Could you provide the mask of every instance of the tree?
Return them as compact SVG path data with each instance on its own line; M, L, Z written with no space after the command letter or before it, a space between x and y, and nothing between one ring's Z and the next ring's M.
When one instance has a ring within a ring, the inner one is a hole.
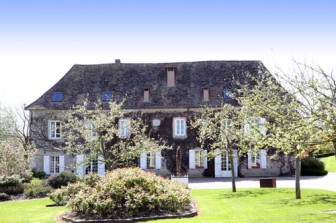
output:
M135 113L131 114L127 114L122 110L123 102L119 103L112 101L105 103L98 99L95 103L91 103L86 99L83 105L80 105L71 110L64 125L65 139L65 149L68 153L83 154L90 156L93 159L99 159L104 162L109 170L119 167L131 166L134 165L134 160L145 153L160 151L164 149L169 149L169 147L160 144L155 139L148 137L147 126L143 124L141 117L137 117Z
M241 92L243 97L237 98L242 105L249 110L249 113L264 117L268 120L265 123L268 133L265 138L264 136L263 144L275 148L282 150L288 154L294 152L296 157L296 170L295 174L296 188L296 198L301 199L300 180L301 157L310 150L313 145L320 144L315 140L319 137L324 138L325 133L319 126L319 122L312 116L310 111L294 94L287 91L277 83L275 79L271 78L269 74L265 74L263 80L255 80L257 84L252 89L247 86L242 87Z
M198 128L199 140L203 147L209 149L208 156L212 158L221 154L227 154L230 161L230 165L232 185L232 191L236 193L235 173L239 170L236 170L234 165L239 154L249 151L255 153L258 148L261 148L259 142L254 140L254 134L263 134L263 129L256 125L253 118L247 116L246 109L241 106L234 106L230 104L223 104L223 106L219 108L205 108L202 112L199 118L192 123L193 128Z

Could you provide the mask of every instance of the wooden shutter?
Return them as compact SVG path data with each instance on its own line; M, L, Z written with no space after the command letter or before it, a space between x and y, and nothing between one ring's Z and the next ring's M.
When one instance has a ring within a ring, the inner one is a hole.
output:
M105 176L105 166L104 157L102 156L98 156L98 174L102 176Z
M195 169L196 167L195 158L196 160L195 154L195 150L191 149L190 151L189 149L189 169Z
M267 156L266 151L267 150L264 149L260 150L260 157L261 167L262 169L266 169L267 167Z
M248 160L248 169L251 169L252 167L252 155L251 151L248 151L247 155L248 153L248 158L247 156Z
M207 150L203 150L204 162L203 167L204 165L204 169L207 169L207 162L208 164L207 159Z
M147 169L147 153L146 152L142 152L140 158L140 168L143 169Z
M59 156L59 172L64 172L65 163L64 158L64 156Z
M43 169L43 170L48 176L50 173L50 156L44 156Z
M82 154L78 154L80 155L76 155L76 174L81 177L83 177L85 175L84 168L85 163L84 162L84 155Z
M162 159L161 155L161 151L158 151L155 155L155 168L159 170L161 169L161 157Z

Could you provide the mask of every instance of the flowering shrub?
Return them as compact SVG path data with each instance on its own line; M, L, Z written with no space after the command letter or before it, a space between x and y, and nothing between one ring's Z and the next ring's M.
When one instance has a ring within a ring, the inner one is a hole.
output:
M102 178L93 185L90 186L85 182L70 185L62 191L67 191L67 196L71 194L67 204L69 208L73 211L83 215L116 218L123 218L163 213L161 212L175 212L187 208L191 201L190 192L185 186L177 182L168 180L151 173L145 172L138 168L127 168L123 169L118 169L111 172L107 173L105 178ZM70 193L70 190L76 193L74 194ZM58 195L62 197L59 190ZM55 201L57 198L51 198ZM57 197L55 193L53 194Z

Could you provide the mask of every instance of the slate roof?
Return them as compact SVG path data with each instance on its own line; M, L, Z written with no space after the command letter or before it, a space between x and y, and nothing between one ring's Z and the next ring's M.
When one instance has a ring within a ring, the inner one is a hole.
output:
M142 109L151 108L155 109L170 108L196 108L206 104L213 106L217 106L221 104L223 100L223 89L232 89L234 92L236 80L246 81L246 74L258 75L258 71L266 69L261 61L201 61L199 62L155 63L120 63L89 65L75 65L69 70L67 74L37 100L25 108L29 110L41 109L64 110L72 108L74 105L81 104L84 98L88 97L92 101L101 97L103 92L111 91L113 100L119 101L126 97L124 109ZM174 67L175 71L176 87L167 87L166 82L167 68ZM209 88L210 94L210 102L203 102L203 88ZM144 89L149 89L150 93L150 102L143 102L143 93ZM62 102L53 102L53 97L55 92L62 92Z

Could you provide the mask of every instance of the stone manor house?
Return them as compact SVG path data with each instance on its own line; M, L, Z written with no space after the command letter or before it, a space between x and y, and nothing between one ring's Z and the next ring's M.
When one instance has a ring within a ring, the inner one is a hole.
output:
M210 61L166 63L122 63L117 59L115 63L94 65L74 65L64 77L33 103L25 108L30 111L30 122L31 134L34 144L38 147L38 151L33 160L32 165L35 169L51 174L67 171L72 171L82 176L91 172L96 172L102 176L105 172L105 164L96 160L90 160L87 166L78 165L85 160L85 154L64 154L61 149L64 144L64 140L61 129L66 112L75 105L82 104L85 97L92 101L100 97L104 104L110 100L125 99L123 110L138 113L151 129L175 149L179 146L183 152L183 170L191 177L211 176L216 177L231 177L230 163L227 154L220 154L210 161L206 156L206 148L201 148L197 140L196 130L190 127L190 120L196 116L204 106L220 107L222 103L236 104L235 100L230 97L230 93L237 89L236 81L248 82L246 74L260 75L260 71L267 71L261 61ZM237 176L276 176L288 171L290 166L288 162L276 160L269 158L275 151L262 149L257 155L249 153L242 157L235 157L234 162ZM172 164L168 161L174 157L171 151L161 151L160 154L146 154L139 158L138 165L143 169L167 176L172 173ZM124 132L125 124L130 120L122 118L119 122L120 133ZM39 131L33 131L39 127Z

